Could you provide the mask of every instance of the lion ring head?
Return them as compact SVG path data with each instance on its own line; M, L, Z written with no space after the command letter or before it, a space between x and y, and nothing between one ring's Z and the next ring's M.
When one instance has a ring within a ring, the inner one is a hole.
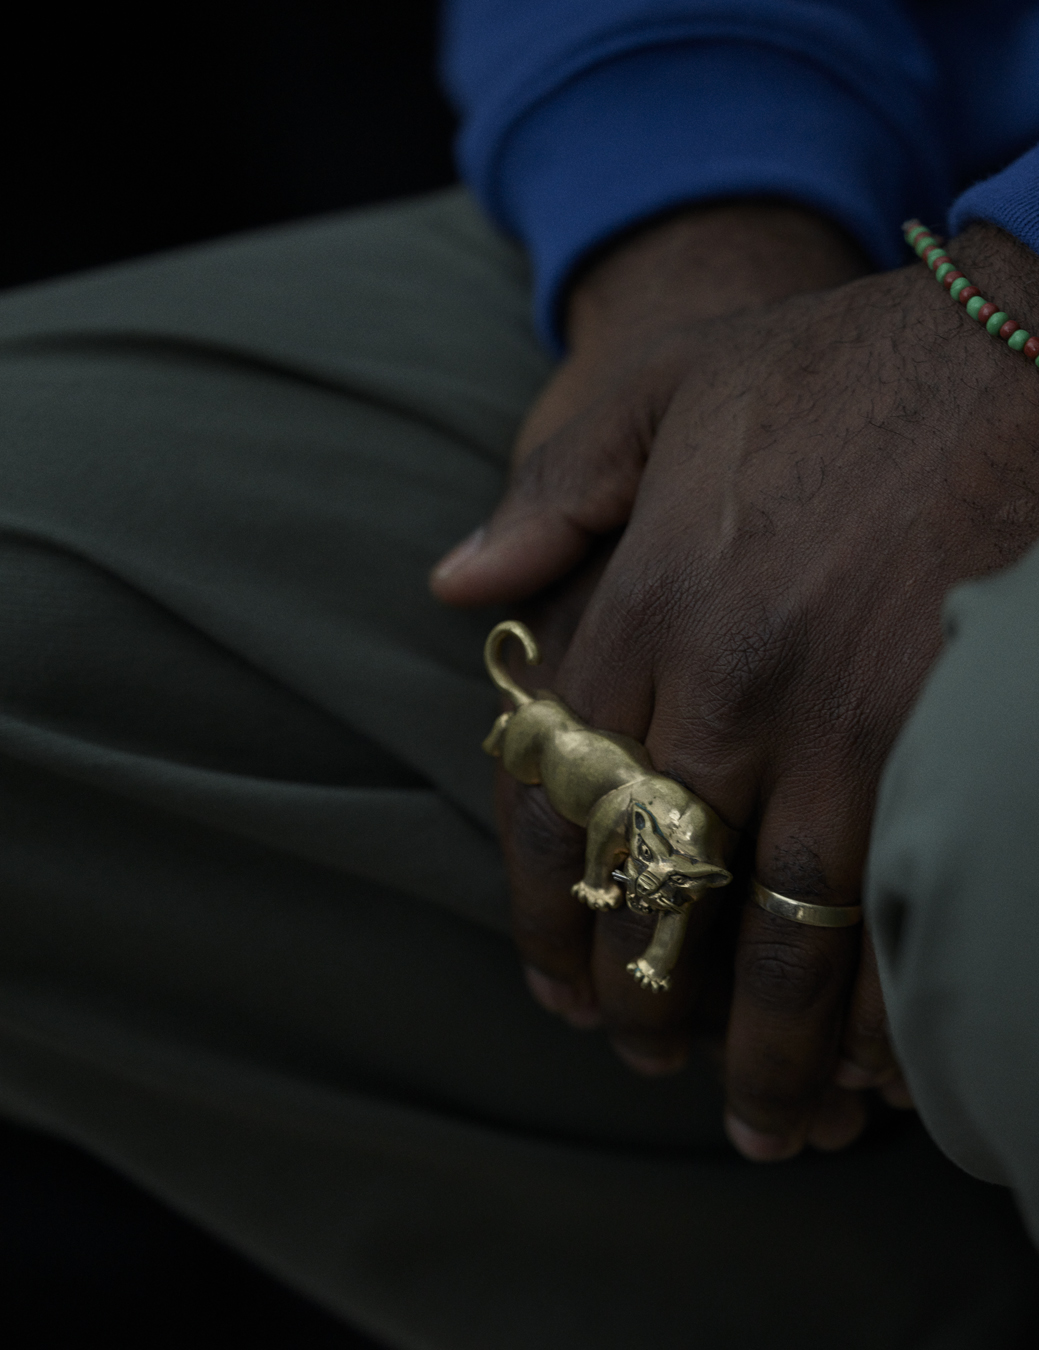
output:
M727 883L731 874L715 864L705 862L682 849L685 822L679 818L670 831L666 831L646 804L637 800L631 804L628 834L629 853L616 879L623 879L628 907L640 913L662 912L680 913L707 888Z

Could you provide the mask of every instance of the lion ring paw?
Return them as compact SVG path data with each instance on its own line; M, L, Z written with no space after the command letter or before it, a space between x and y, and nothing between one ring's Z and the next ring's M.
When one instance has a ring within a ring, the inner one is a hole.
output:
M583 880L575 884L571 889L572 895L593 910L613 910L620 906L622 897L617 887L605 888L591 886Z
M626 969L642 986L655 992L665 992L670 988L670 975L660 975L646 962L645 958L640 958L629 963Z

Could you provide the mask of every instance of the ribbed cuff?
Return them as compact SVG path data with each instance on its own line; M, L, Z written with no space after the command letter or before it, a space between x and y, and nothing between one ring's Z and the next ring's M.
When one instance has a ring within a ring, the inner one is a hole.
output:
M923 167L899 131L836 79L812 63L762 45L739 42L708 42L633 52L580 75L522 118L510 133L496 168L497 216L526 243L534 264L538 328L553 347L561 350L560 305L571 272L588 252L631 225L682 203L753 196L776 197L814 208L843 226L879 267L895 266L904 258L899 225L906 215L940 211L948 199L938 167Z
M1021 156L1003 171L969 188L954 203L949 213L949 234L958 233L972 223L982 221L999 226L1028 247L1039 253L1039 145Z

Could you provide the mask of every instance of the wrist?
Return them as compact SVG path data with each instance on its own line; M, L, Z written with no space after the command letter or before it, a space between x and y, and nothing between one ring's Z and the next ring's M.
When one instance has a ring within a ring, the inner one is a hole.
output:
M566 331L572 350L708 320L805 291L826 289L858 278L871 270L865 255L837 224L805 208L776 201L703 204L646 224L612 242L590 260L571 286L566 308Z
M978 223L971 226L944 246L957 271L961 271L984 296L1013 318L1020 327L1039 336L1039 255L996 226Z
M976 223L940 249L952 266L950 270L939 254L934 271L925 263L912 264L900 272L906 284L901 296L901 327L917 348L918 358L933 365L934 377L948 386L950 407L970 408L969 417L981 412L992 435L992 452L1008 463L1032 461L1039 396L1039 373L1034 358L1039 349L1039 256L996 226Z
M1014 318L1022 330L1039 331L1039 257L997 227L975 224L944 247L955 269L940 282L925 263L915 263L891 275L894 304L892 336L903 357L901 388L902 416L910 436L925 436L933 456L930 468L953 511L966 507L971 514L959 544L961 562L972 560L953 580L986 573L1017 559L1039 537L1039 467L1034 453L1039 425L1039 373L1034 362L985 329L982 319L988 301ZM943 285L958 271L968 280L967 305ZM983 301L972 314L970 301Z

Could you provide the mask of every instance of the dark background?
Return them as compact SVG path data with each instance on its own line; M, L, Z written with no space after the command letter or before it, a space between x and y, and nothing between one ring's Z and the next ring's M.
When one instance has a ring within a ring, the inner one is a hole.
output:
M2 111L4 209L0 231L0 286L8 286L250 227L443 186L453 180L452 115L437 86L434 67L437 8L434 0L308 0L240 6L214 0L203 9L147 5L105 12L41 6L5 30Z
M430 189L452 182L452 116L435 83L436 4L405 0L229 4L215 0L203 10L148 6L105 13L40 6L14 23L6 16L0 123L4 206L0 219L0 286L7 287L264 224ZM373 1350L370 1344L71 1146L0 1121L0 1337L11 1350L125 1350L177 1350L186 1345L247 1345L253 1350Z

